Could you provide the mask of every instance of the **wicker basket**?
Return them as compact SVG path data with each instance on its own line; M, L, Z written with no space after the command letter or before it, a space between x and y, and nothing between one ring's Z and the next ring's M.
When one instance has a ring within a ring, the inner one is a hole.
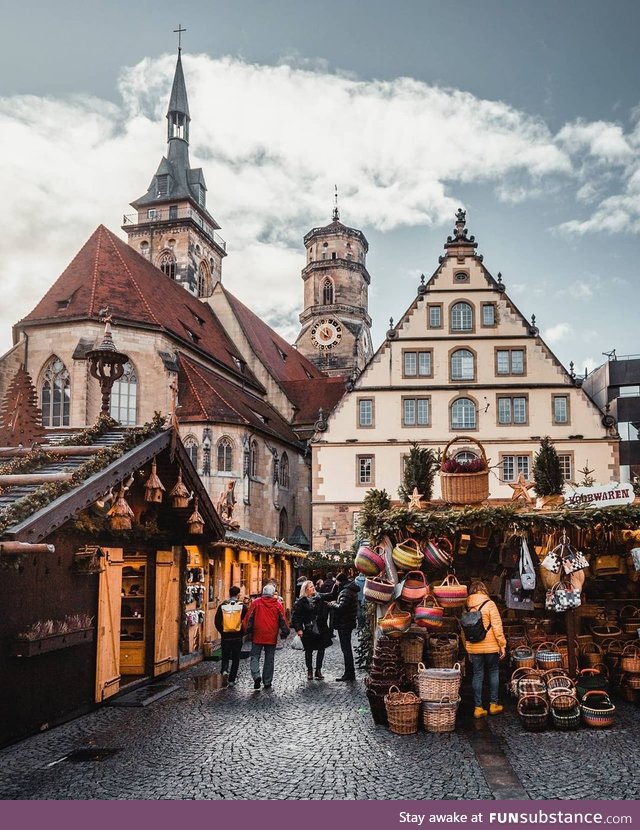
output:
M569 710L576 707L578 703L574 685L571 679L567 677L549 679L547 683L547 693L552 710L555 708L559 710Z
M416 624L426 629L438 629L442 627L443 621L444 610L439 606L435 597L429 595L415 608L414 615Z
M405 663L421 663L423 659L424 641L422 637L410 636L406 636L401 641L400 646L403 659Z
M594 640L595 641L602 645L612 640L616 640L620 638L622 634L622 630L616 625L594 625L591 630Z
M388 608L384 616L378 620L378 627L388 636L400 636L406 632L410 626L412 621L411 614L408 612L395 609L396 603L394 602Z
M549 714L549 706L545 698L537 694L531 694L521 697L517 705L517 712L523 727L526 731L538 732L542 731L547 727Z
M453 574L449 574L438 584L434 584L432 588L432 593L442 607L460 607L465 605L468 597L468 589L466 585L462 585Z
M520 680L529 677L539 677L539 671L534 668L524 667L522 668L518 668L514 670L507 685L508 692L511 697L516 698L518 697L518 685Z
M449 473L440 471L442 500L452 504L458 504L462 505L479 503L487 499L489 495L489 472L487 467L484 471L469 473ZM447 459L447 454L452 444L460 441L466 443L471 442L476 444L485 463L488 468L486 453L481 444L475 439L469 436L458 436L450 441L446 446L442 455L443 461Z
M640 625L640 609L632 605L626 605L620 611L620 623L625 633L635 635Z
M581 707L583 722L588 726L596 728L605 728L613 725L615 721L615 707L611 702L606 692L590 691L583 696Z
M451 698L447 696L443 696L439 701L426 701L422 703L422 710L423 724L425 731L432 733L444 733L454 731L458 706L460 701L459 697Z
M581 711L579 706L575 705L571 708L567 709L560 709L554 706L552 701L551 708L551 721L554 727L563 731L571 731L579 728L581 717Z
M536 651L535 658L536 666L542 669L563 668L563 662L561 653L557 650L553 644L546 642L539 645Z
M397 686L392 686L384 699L389 727L393 733L403 735L413 734L417 732L421 699L412 692L401 692Z
M621 669L626 673L632 674L636 674L640 673L640 648L638 643L629 643L624 649L622 653L620 664Z
M579 661L581 666L586 667L592 667L603 662L603 651L600 645L594 642L587 643L579 648Z
M628 674L623 676L623 681L622 685L625 685L629 688L635 691L640 690L640 674Z
M445 696L453 700L458 697L461 681L461 665L457 663L449 668L428 668L421 664L418 669L417 678L418 693L422 701L438 701Z
M395 589L395 585L387 580L382 576L377 576L372 578L366 578L364 583L363 594L365 600L376 603L387 604L391 599Z
M541 675L529 675L518 680L518 687L517 692L519 700L528 695L535 695L547 700L547 687Z
M456 662L459 649L459 640L457 635L452 633L448 634L438 634L429 636L427 647L427 661L432 668L452 668Z
M517 668L535 668L536 662L535 656L533 650L527 646L521 646L514 649L511 654L511 658L513 665Z

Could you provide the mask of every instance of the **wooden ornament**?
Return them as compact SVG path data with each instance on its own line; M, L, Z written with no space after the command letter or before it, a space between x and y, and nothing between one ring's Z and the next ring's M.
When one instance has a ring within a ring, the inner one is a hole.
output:
M41 412L37 405L37 392L27 371L21 365L10 382L7 389L0 413L0 446L9 446L14 447L20 444L27 448L34 443L42 441L45 431L41 424Z
M422 507L422 501L424 498L423 494L419 493L417 488L415 486L410 497L407 507L410 510L420 510Z
M170 493L172 500L172 506L175 508L187 508L190 497L190 494L183 482L181 469L179 468L178 473L178 477L175 485Z
M111 529L116 530L130 530L132 524L131 520L134 518L134 514L127 502L124 496L125 492L124 486L122 486L119 491L118 495L114 504L110 509L107 515L109 519Z
M145 493L144 498L146 502L158 503L162 501L165 488L157 474L157 467L155 457L152 462L151 473L145 484Z
M520 472L515 483L509 483L509 487L513 490L511 501L522 501L528 504L533 504L533 498L529 492L534 486L533 482L528 482L525 478L522 472Z
M198 510L198 499L196 496L194 503L194 508L193 512L189 518L187 523L188 531L191 534L198 535L203 534L204 528L204 521Z

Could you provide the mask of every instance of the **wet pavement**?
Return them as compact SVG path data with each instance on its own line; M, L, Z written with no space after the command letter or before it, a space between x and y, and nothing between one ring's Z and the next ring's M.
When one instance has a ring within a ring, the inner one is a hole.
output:
M273 690L254 692L247 659L242 659L237 686L219 689L219 662L206 662L162 681L178 688L143 708L104 706L87 715L0 751L0 799L414 799L571 798L636 799L640 797L640 711L630 704L619 701L617 725L607 730L582 729L573 733L549 731L538 734L523 732L511 708L498 717L473 722L466 699L456 733L397 736L372 721L360 672L356 684L332 682L343 670L338 644L327 650L324 669L326 681L307 681L303 655L286 646L277 651Z

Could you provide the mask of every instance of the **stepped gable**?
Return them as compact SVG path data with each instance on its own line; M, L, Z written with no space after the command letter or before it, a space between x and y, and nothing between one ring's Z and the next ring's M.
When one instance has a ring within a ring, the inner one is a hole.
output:
M17 324L18 328L25 324L93 318L98 319L100 310L108 307L116 322L130 323L164 331L222 364L235 375L239 370L234 358L241 363L243 381L262 391L262 387L248 367L210 307L194 297L105 227L100 225L34 309Z
M288 398L296 403L297 410L294 415L292 422L293 426L313 425L317 420L321 408L326 419L345 393L345 378L340 376L334 377L324 377L294 381L283 382L282 387Z
M262 399L196 363L183 354L179 354L179 398L180 404L179 417L180 423L211 421L219 423L244 424L251 430L272 436L287 443L299 446L298 438L289 425L275 409Z

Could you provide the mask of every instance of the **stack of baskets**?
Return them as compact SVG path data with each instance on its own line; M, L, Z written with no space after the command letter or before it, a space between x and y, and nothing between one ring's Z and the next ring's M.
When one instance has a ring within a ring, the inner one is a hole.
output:
M427 641L427 662L430 668L452 668L457 662L460 644L458 635L454 633L438 633L430 636Z
M400 647L404 665L405 681L412 685L420 664L422 665L425 642L422 636L407 634L400 642Z
M559 730L570 731L579 728L581 713L573 681L567 676L559 675L547 679L546 683L550 709L550 713L552 725Z
M620 654L620 668L622 672L622 682L623 692L627 690L632 693L624 696L633 701L640 690L640 641L634 641L625 645Z
M418 731L418 725L420 709L420 698L410 691L402 692L397 686L393 685L385 696L384 701L389 729L396 734L404 735L413 734Z
M509 694L518 700L517 713L524 728L528 731L543 731L549 724L560 730L566 731L578 728L581 720L581 711L575 685L562 668L554 668L546 670L522 667L514 670L508 685Z
M400 684L404 681L404 670L400 648L400 641L383 636L378 639L375 646L372 664L370 670L369 676L365 681L366 690L372 716L375 723L381 725L388 725L385 703L385 697L392 686Z
M461 678L461 665L456 663L452 668L428 668L420 664L417 675L417 687L419 696L422 703L422 718L425 731L435 733L451 732L455 729L456 718L460 700L459 693Z

